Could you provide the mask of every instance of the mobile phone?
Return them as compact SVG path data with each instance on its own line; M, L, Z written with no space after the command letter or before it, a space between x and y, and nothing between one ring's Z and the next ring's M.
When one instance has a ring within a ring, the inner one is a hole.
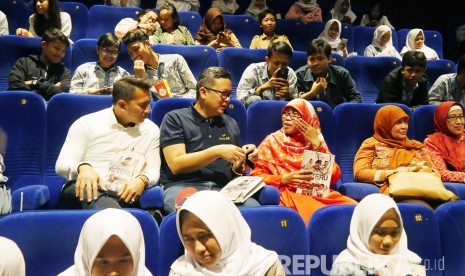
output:
M277 75L278 78L282 78L287 80L288 76L288 71L290 70L286 67L281 67L278 72Z

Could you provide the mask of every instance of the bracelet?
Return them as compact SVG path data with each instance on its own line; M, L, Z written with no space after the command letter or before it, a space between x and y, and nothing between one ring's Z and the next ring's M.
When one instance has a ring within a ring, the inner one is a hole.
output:
M81 163L77 168L77 173L79 173L79 170L81 166L86 165L90 165L88 166L93 167L88 163Z
M240 173L236 172L233 167L232 165L231 168L232 172L236 174L238 176L242 176L243 174L244 169L245 171L245 167L243 163L242 166L242 172Z
M147 176L143 175L139 175L135 178L139 178L143 181L144 185L144 188L147 188L149 184L149 180Z

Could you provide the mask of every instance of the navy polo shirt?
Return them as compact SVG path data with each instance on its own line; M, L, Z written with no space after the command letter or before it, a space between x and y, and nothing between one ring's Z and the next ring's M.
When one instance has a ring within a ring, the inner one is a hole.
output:
M219 187L225 186L233 177L231 169L231 164L223 159L218 159L208 165L200 170L192 173L174 175L167 164L163 153L163 149L168 146L178 144L185 144L186 148L186 153L191 153L201 151L216 145L229 144L240 146L240 130L236 121L232 118L225 114L212 118L205 118L194 108L195 102L190 107L171 111L164 116L160 130L161 159L162 159L160 182L163 184L165 189L170 186L211 181L217 183Z

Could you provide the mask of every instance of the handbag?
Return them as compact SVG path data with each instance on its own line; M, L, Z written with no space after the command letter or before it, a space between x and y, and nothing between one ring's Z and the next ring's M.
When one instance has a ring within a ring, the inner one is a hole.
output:
M422 199L428 201L445 201L456 200L459 198L453 193L446 189L439 175L431 172L409 172L398 172L388 177L389 187L389 195L396 200L411 199Z
M8 187L4 184L0 184L0 215L3 215L8 214L12 212L12 202L11 191L9 187Z

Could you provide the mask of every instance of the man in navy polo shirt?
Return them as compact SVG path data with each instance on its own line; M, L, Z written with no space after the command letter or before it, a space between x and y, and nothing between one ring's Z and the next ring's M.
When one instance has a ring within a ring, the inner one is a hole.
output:
M224 114L226 108L229 103L232 91L231 75L227 70L217 67L210 67L200 75L196 88L196 102L189 107L172 111L166 114L161 125L160 143L162 151L161 183L164 189L165 202L164 213L170 213L174 211L174 201L180 191L188 187L193 187L199 190L219 190L235 177L243 173L246 153L253 152L249 158L255 159L257 152L254 145L246 145L240 148L240 131L237 122L232 118ZM255 199L249 198L243 205L259 205Z

